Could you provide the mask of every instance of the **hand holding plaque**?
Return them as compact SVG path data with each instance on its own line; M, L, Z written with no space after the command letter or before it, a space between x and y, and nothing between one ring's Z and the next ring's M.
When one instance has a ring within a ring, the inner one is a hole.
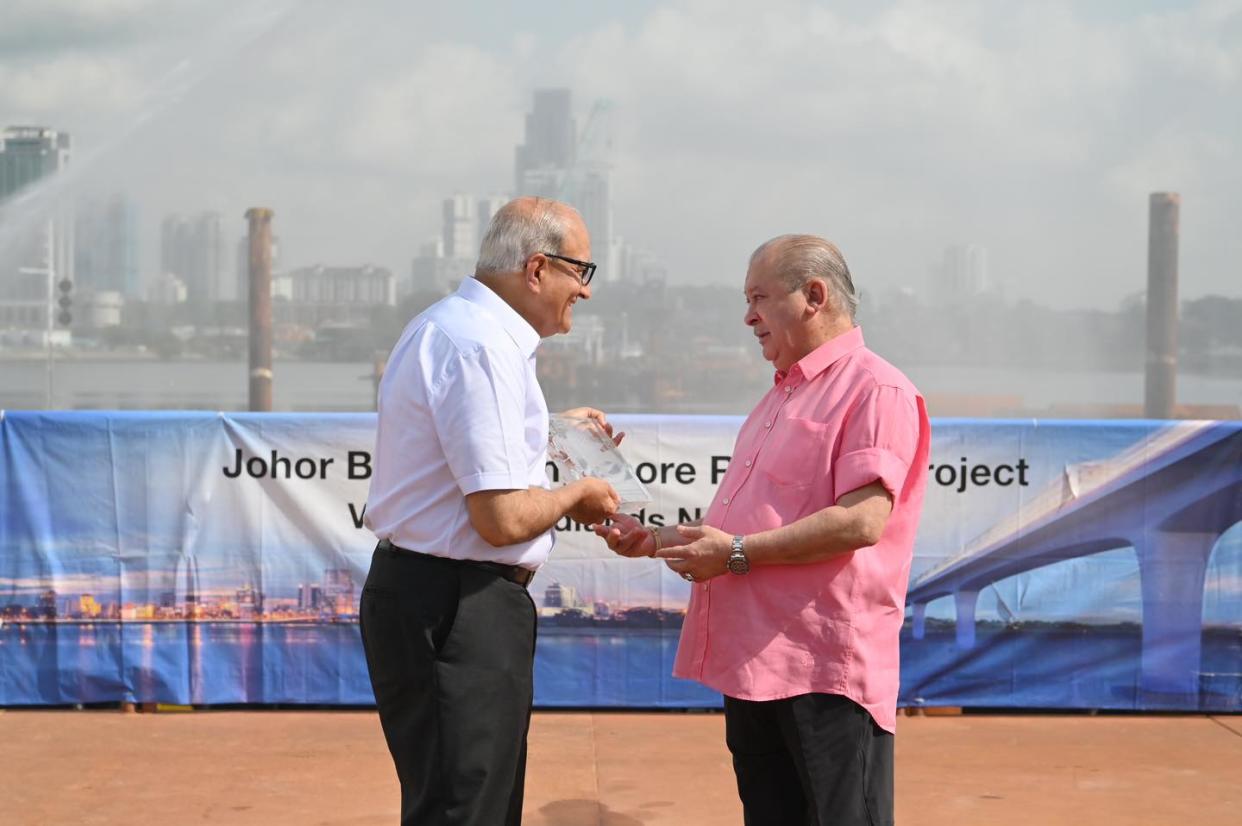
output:
M595 419L553 415L549 419L548 457L557 467L564 481L573 481L586 477L595 477L609 482L620 497L621 510L641 508L651 501L650 494L638 478L633 468L623 456L613 441Z

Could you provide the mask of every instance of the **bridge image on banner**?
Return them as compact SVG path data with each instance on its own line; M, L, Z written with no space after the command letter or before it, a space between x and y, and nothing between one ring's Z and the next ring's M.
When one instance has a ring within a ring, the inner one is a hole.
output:
M925 639L927 603L941 597L952 597L955 614L955 642L963 652L976 647L976 609L981 591L999 581L1065 561L1124 548L1135 549L1141 596L1141 670L1135 706L1149 708L1238 707L1238 692L1200 699L1205 581L1209 560L1222 535L1242 521L1242 430L1236 423L1184 422L1156 428L1128 448L1106 459L1066 465L1039 493L996 522L962 550L912 579L906 602L912 609L912 640ZM997 605L1011 622L1013 613L1002 602ZM1242 660L1235 658L1232 676L1237 679Z
M376 539L363 526L376 419L370 414L264 414L201 412L7 412L0 412L0 706L119 702L368 704L373 702L357 627L357 603ZM935 420L927 500L916 546L902 638L902 705L1242 711L1242 422L1051 421ZM593 534L566 520L557 527L557 548L529 587L540 619L536 665L536 704L543 707L715 707L720 695L670 675L690 586L657 561L616 558ZM727 466L740 417L631 415L611 417L629 435L621 448L653 498L637 515L649 525L700 517Z

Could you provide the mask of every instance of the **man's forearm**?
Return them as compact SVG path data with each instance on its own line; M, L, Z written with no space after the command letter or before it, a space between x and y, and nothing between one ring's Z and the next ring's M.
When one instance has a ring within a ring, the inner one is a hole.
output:
M801 564L819 561L874 545L882 536L891 508L891 498L880 486L873 485L846 495L836 504L782 527L748 535L745 542L745 551L751 564Z
M471 495L467 500L472 524L483 539L493 546L499 547L532 540L551 529L578 501L578 490L571 485L551 490L540 487L532 487L526 490L500 491L489 491Z
M856 550L869 544L860 535L847 509L839 506L832 506L788 525L779 528L748 535L745 541L745 551L752 565L799 564L819 561Z
M513 541L527 541L545 533L556 525L578 502L577 490L569 486L563 486L553 490L532 486L526 493L525 501L518 506L512 516L515 522L523 528L526 535Z

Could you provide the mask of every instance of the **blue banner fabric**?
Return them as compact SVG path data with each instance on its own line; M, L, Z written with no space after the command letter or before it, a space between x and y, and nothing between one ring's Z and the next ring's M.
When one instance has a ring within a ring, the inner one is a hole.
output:
M375 539L363 525L375 421L371 415L55 412L0 412L0 706L125 702L367 705L373 701L358 633L357 603ZM1234 422L1001 421L935 420L927 500L915 552L902 639L902 705L1234 711L1242 709L1242 424ZM670 675L689 586L658 562L614 558L594 536L566 520L557 526L558 546L530 587L541 617L536 664L536 704L543 707L715 707L720 696ZM654 498L638 517L655 526L700 517L727 464L740 419L734 417L616 416L613 422L630 434L622 448Z

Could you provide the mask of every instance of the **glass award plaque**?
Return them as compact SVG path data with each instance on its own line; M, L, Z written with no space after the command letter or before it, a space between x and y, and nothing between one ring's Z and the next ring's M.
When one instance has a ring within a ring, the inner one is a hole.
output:
M595 419L551 415L549 421L548 457L557 467L563 481L568 482L587 477L599 478L610 483L620 497L620 510L625 511L642 508L651 502L650 494L638 478L634 469L623 456L601 425Z

